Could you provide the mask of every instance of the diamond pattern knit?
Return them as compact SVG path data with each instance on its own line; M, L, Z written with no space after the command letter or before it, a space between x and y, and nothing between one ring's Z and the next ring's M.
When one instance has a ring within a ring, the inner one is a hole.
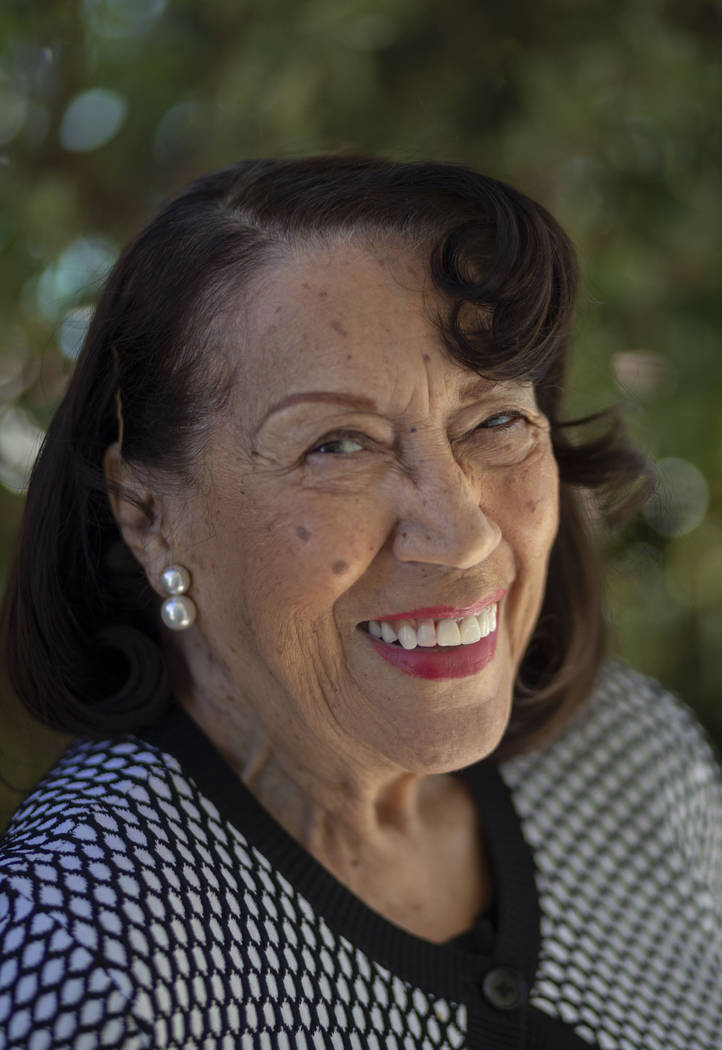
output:
M654 683L617 666L606 673L591 701L554 745L497 767L489 759L463 773L479 806L496 876L493 946L468 935L446 945L432 945L387 922L356 899L281 829L238 781L187 716L178 711L146 738L76 742L15 815L0 850L0 1048L10 1050L183 1048L367 1048L403 1050L467 1047L540 1050L713 1050L722 1046L722 776L706 739L687 709ZM499 986L499 976L520 995L506 1003L488 989Z

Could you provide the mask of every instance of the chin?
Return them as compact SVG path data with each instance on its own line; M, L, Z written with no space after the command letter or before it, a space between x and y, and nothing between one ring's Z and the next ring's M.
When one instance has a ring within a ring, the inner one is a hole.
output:
M496 701L450 716L449 712L437 716L431 725L421 718L409 727L409 733L394 739L390 733L385 742L384 753L397 765L410 772L420 775L433 775L453 772L467 767L489 756L499 745L507 729L511 708L511 690L503 702ZM393 749L388 745L393 739L395 745Z

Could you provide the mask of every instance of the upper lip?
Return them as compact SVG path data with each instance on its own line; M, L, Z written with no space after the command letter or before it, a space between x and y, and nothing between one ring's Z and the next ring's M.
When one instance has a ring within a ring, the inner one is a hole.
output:
M391 621L433 619L441 619L445 618L456 619L477 614L487 607L501 600L507 593L507 589L500 589L465 607L455 607L447 605L431 606L385 615L372 617L377 621Z

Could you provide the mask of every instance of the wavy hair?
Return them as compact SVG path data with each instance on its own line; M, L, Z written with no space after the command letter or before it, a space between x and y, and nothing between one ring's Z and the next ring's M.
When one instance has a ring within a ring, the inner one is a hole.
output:
M198 179L162 210L122 253L103 289L71 381L48 430L31 477L20 535L3 605L3 630L11 682L28 709L49 725L75 733L106 735L133 731L159 720L171 700L158 623L156 598L121 538L110 508L103 470L104 451L118 436L117 400L122 399L122 456L131 464L189 478L205 437L227 400L234 368L223 339L224 322L246 288L297 247L324 239L391 237L427 253L431 276L449 308L437 321L448 355L475 373L490 379L524 378L533 381L539 406L549 419L561 479L560 526L551 554L543 607L518 673L511 719L499 753L506 756L538 745L566 721L589 693L605 651L601 577L593 527L598 516L617 524L636 509L645 494L646 462L627 443L617 418L601 415L572 423L560 417L577 283L575 252L565 232L545 209L506 184L462 166L433 163L398 163L369 157L317 156L300 160L248 160Z

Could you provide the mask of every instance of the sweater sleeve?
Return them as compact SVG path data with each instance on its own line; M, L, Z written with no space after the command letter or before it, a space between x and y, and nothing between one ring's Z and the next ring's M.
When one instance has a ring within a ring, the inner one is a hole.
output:
M152 1034L139 1028L132 1016L129 1002L130 987L122 988L117 975L109 973L92 953L75 939L60 917L37 901L36 895L28 892L30 880L11 875L0 878L0 1050L94 1050L100 1048L119 1050L152 1050Z

